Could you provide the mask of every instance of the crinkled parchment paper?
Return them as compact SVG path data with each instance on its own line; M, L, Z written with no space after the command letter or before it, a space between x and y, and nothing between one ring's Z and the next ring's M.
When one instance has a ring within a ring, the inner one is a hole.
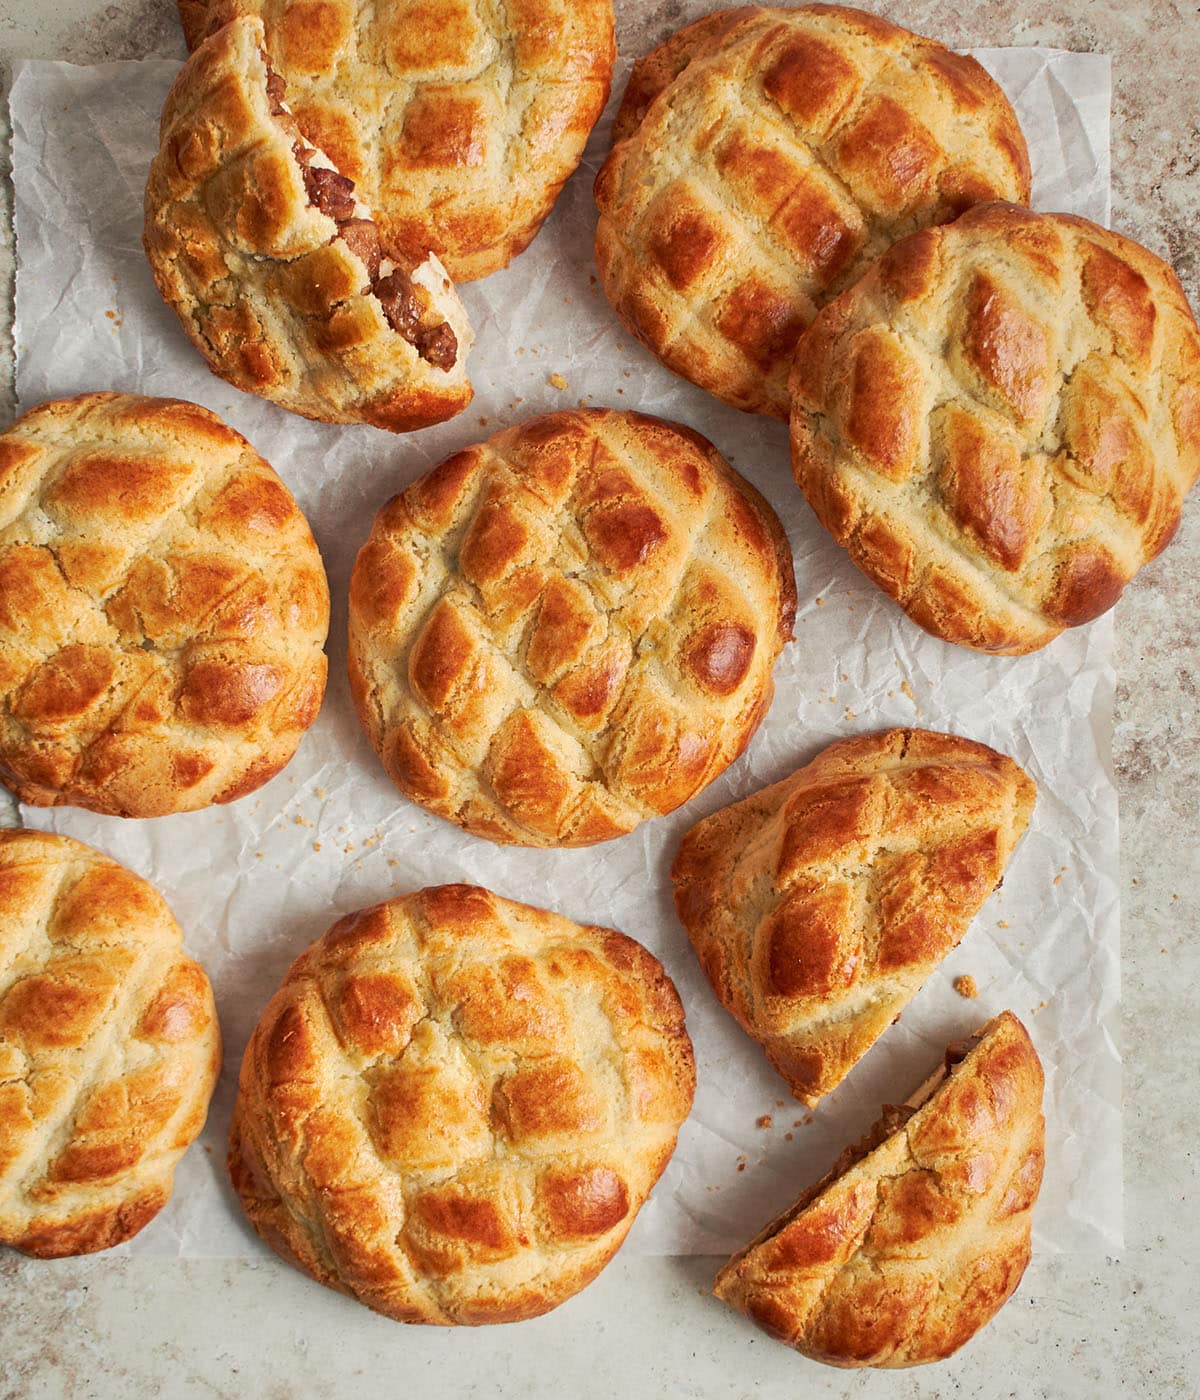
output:
M1121 1245L1120 1064L1114 1041L1119 993L1116 801L1111 769L1113 631L1107 618L1026 659L987 658L925 636L856 571L820 529L791 479L784 426L727 409L662 369L622 333L593 279L591 180L608 145L606 120L540 237L511 268L463 292L480 337L470 365L477 398L458 420L411 437L312 424L228 387L209 373L157 296L140 247L142 192L162 101L177 65L160 61L81 68L41 61L19 65L12 96L18 261L16 338L20 405L100 387L190 398L218 411L276 466L312 522L332 581L331 681L323 712L290 767L267 787L229 807L144 822L24 808L24 820L87 840L149 878L164 892L215 984L226 1044L225 1069L203 1140L185 1158L170 1208L126 1249L155 1255L240 1255L256 1249L224 1178L225 1142L240 1052L260 1010L295 955L342 913L425 884L465 880L636 936L663 958L685 1001L700 1070L697 1102L666 1175L636 1225L628 1248L649 1253L728 1252L787 1202L871 1122L881 1101L904 1099L952 1039L1008 1006L1027 1022L1047 1067L1048 1170L1036 1221L1041 1247L1114 1251ZM776 667L776 702L743 761L680 812L586 852L502 850L427 815L394 792L357 725L344 676L346 577L378 506L452 451L522 416L584 402L647 411L683 421L708 435L777 508L794 547L800 603L795 639ZM1040 785L1036 815L999 891L908 1010L811 1121L713 996L672 913L667 869L682 832L704 814L788 773L834 738L887 725L948 728L996 746L1026 766ZM1108 220L1109 61L1097 56L1014 48L980 54L1014 99L1033 151L1036 205ZM963 1001L950 985L960 972L976 978L979 1000Z

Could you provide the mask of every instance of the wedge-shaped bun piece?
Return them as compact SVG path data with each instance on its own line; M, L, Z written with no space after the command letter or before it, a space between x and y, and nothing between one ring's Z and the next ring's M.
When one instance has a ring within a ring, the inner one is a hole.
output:
M171 1196L174 1168L203 1126L220 1067L220 1038L211 988L202 968L183 953L181 931L160 895L146 881L89 847L64 836L24 830L0 830L0 1243L39 1257L59 1257L103 1250L132 1237L154 1217Z
M896 245L859 283L822 312L799 344L793 373L792 454L795 477L819 518L860 568L926 630L949 641L990 652L1027 653L1110 609L1139 568L1162 551L1178 526L1183 498L1200 474L1200 333L1173 270L1139 245L1084 220L992 203L972 210L948 227L918 233Z
M287 763L319 711L325 687L329 596L324 568L309 526L282 481L247 441L208 410L187 402L96 392L41 404L0 434L0 777L25 803L77 805L109 815L148 818L234 800L261 786Z
M400 1321L450 1325L516 1321L549 1311L591 1281L614 1254L671 1155L694 1094L694 1061L677 993L657 960L629 937L500 898L481 888L459 885L425 889L343 918L295 962L252 1036L243 1061L231 1140L230 1171L248 1217L267 1244L314 1279Z
M261 20L240 17L219 30L196 51L171 87L162 116L160 149L151 166L145 200L144 246L160 292L212 370L232 384L310 418L339 423L365 422L400 433L441 421L463 410L473 394L463 365L473 337L465 313L445 270L433 255L397 265L384 256L372 212L357 199L354 183L303 137L284 99L285 85L267 58Z
M383 507L355 566L350 589L350 679L357 711L390 776L408 797L476 834L507 845L578 846L616 837L688 800L741 754L771 702L773 662L791 633L796 603L790 548L772 509L703 437L677 424L608 409L555 413L515 426L449 459Z
M787 373L797 338L821 306L860 277L871 261L905 233L953 218L972 203L997 199L1028 200L1030 171L1025 142L1007 98L978 63L866 12L815 4L793 9L751 7L715 12L684 28L636 64L616 123L614 148L596 180L598 269L607 295L626 327L672 370L737 408L788 417Z
M974 741L921 730L898 729L835 743L794 775L704 819L686 835L672 869L677 910L719 999L757 1041L796 1096L810 1106L835 1088L902 1010L939 962L955 947L1002 875L1034 808L1035 784L1015 762Z
M812 1359L839 1367L907 1367L945 1359L990 1321L1017 1288L1030 1257L1031 1222L1044 1165L1043 1069L1027 1032L1012 1012L1003 1012L969 1040L948 1048L943 1067L903 1106L887 1108L867 1139L845 1152L830 1174L818 1182L720 1271L713 1291L771 1335Z
M265 26L267 46L285 77L300 130L352 179L377 217L384 247L398 259L436 252L457 282L482 277L505 266L532 241L577 162L607 99L615 53L612 0L392 0L367 6L356 0L178 0L190 48L235 14L258 15Z

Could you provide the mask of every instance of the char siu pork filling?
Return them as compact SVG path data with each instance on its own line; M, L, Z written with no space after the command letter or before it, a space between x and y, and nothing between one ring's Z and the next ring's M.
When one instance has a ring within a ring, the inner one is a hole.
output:
M903 1127L936 1092L954 1070L980 1042L984 1034L980 1032L967 1039L956 1042L947 1047L943 1061L904 1105L884 1105L879 1118L864 1138L844 1150L828 1173L804 1191L795 1203L768 1224L734 1259L741 1259L752 1249L778 1234L841 1177Z
M378 230L367 209L356 199L354 182L327 163L321 153L305 139L284 100L286 84L263 54L267 75L266 88L272 115L292 138L292 152L301 170L309 203L339 225L336 234L365 265L370 283L363 291L376 297L392 330L413 346L424 361L447 373L454 367L458 353L458 338L448 322L425 323L431 309L428 293L415 285L410 275L383 257Z

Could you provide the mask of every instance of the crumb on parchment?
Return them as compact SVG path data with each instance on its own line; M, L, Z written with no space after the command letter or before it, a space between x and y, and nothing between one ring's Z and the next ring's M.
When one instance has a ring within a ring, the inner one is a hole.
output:
M547 382L552 387L561 391L566 391L569 387L569 381L560 373L556 372L550 375Z
M975 980L970 974L963 974L954 979L953 986L958 995L966 999L975 999L978 995L978 988Z
M760 1129L766 1130L771 1128L773 1124L773 1120L771 1115L761 1115L756 1121L756 1126Z

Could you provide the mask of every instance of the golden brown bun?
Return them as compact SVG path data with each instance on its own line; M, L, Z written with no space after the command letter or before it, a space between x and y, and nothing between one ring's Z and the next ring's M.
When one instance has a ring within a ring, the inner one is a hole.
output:
M979 743L930 731L898 729L836 742L792 776L704 819L686 835L672 869L676 908L719 999L758 1042L797 1098L811 1106L836 1086L894 1020L939 962L952 950L999 881L1033 810L1036 786L1016 763Z
M720 11L684 28L636 64L614 129L614 147L597 180L597 261L604 289L622 321L666 366L739 409L788 417L787 375L796 339L817 311L902 234L950 219L979 200L1029 199L1029 164L1024 140L1007 98L976 61L862 11L817 4L790 10L754 7Z
M609 409L554 413L522 423L452 457L385 506L357 560L350 587L350 678L357 711L391 778L412 800L494 842L538 846L585 845L618 836L686 801L740 756L771 701L772 666L791 629L796 603L790 548L771 508L698 433L660 420Z
M798 347L793 374L792 454L795 476L817 515L860 568L926 630L949 641L995 653L1028 653L1110 609L1138 569L1162 550L1177 528L1183 498L1200 473L1200 333L1173 271L1147 250L1084 219L992 204L973 209L949 227L918 233L896 245L859 283L820 314Z
M507 0L503 5L470 0L397 0L367 8L353 0L178 0L189 48L237 13L262 17L269 48L288 84L300 130L357 184L380 224L385 246L399 259L419 260L432 250L458 282L480 278L505 266L532 241L582 154L587 138L607 99L616 51L611 0Z
M0 830L0 1243L45 1258L94 1252L120 1243L140 1231L169 1200L176 1163L202 1129L220 1066L220 1038L211 988L202 968L183 953L181 931L162 898L148 883L98 852L67 837L32 831Z
M1006 1011L981 1029L963 1060L951 1064L961 1047L948 1051L949 1076L915 1114L889 1109L866 1145L885 1137L865 1155L852 1148L838 1166L719 1272L713 1291L772 1336L814 1360L841 1367L906 1367L945 1359L990 1321L1017 1288L1030 1257L1031 1222L1044 1164L1043 1071L1024 1026Z
M296 961L251 1038L243 1063L231 1141L230 1171L250 1221L270 1247L310 1276L397 1320L445 1325L516 1321L549 1311L591 1281L613 1255L670 1157L694 1092L694 1064L677 993L655 957L622 933L584 926L469 885L429 888L345 917Z
M454 417L472 398L464 362L473 338L464 308L437 258L420 256L402 261L403 311L391 318L377 290L390 269L379 268L378 233L369 208L359 203L353 185L328 164L303 141L269 68L261 20L241 17L219 30L197 50L174 82L162 113L160 149L151 166L145 197L144 245L159 290L214 373L236 386L304 416L329 422L363 422L401 433Z
M285 486L249 443L207 410L187 402L96 392L40 405L0 434L0 777L25 803L77 805L111 815L152 817L233 800L259 787L286 765L320 707L325 687L329 598L324 569L309 527Z

